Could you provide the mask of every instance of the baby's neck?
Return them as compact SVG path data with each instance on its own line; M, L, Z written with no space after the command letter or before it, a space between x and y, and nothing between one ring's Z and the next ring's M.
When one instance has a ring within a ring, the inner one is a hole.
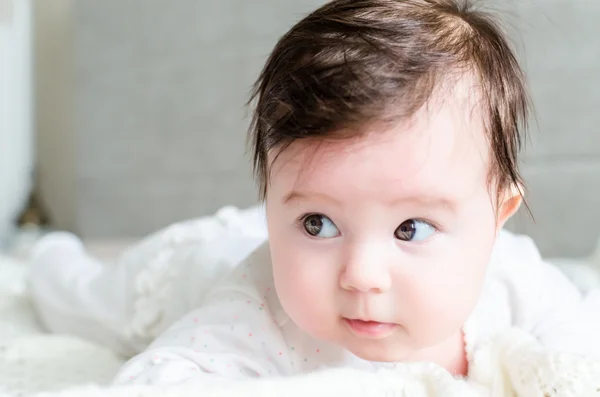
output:
M449 371L455 376L468 377L469 364L466 355L464 335L462 329L459 334L459 340L458 344L459 348L457 349L458 353L453 356L449 356L450 360L445 368Z
M468 361L466 356L464 334L462 330L440 344L424 350L418 353L415 361L426 361L433 362L443 367L456 376L466 377L468 374Z

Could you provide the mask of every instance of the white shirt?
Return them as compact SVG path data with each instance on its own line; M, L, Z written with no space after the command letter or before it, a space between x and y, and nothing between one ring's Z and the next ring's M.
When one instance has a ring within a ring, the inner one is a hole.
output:
M130 360L121 370L115 379L115 383L164 384L196 382L211 377L230 379L269 376L286 376L314 371L321 368L348 367L370 370L393 366L393 363L373 363L358 358L337 345L316 340L302 332L287 316L280 304L274 289L268 243L264 243L207 294L201 305L169 328L150 345L148 349ZM470 372L476 372L478 349L499 333L512 327L521 328L529 332L551 350L585 354L600 358L600 345L596 342L600 331L600 291L593 290L585 296L556 268L543 261L530 238L502 232L496 244L481 297L476 308L464 326L466 349Z

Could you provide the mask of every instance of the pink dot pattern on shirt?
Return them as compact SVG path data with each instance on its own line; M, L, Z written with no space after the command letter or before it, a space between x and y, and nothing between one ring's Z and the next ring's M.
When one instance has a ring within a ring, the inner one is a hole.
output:
M226 372L234 371L260 377L272 373L272 370L265 368L265 373L261 374L253 369L245 368L240 369L238 363L234 361L226 362L220 362L218 355L221 351L219 345L219 341L212 338L218 338L222 331L217 329L212 334L210 328L199 328L199 325L191 328L194 335L188 337L189 344L194 352L208 354L205 361L208 365L202 366L190 367L190 371L217 372L225 371ZM249 339L257 339L255 343L259 343L262 347L261 351L267 355L269 350L267 348L268 344L264 341L268 340L269 327L265 325L258 325L257 329L253 329L239 322L241 315L232 315L230 324L224 324L228 331L236 334L240 337L245 337ZM289 346L289 356L287 350L271 350L271 356L262 356L266 362L273 363L282 359L290 360L292 367L296 366L295 359L302 360L306 363L311 359L311 355L305 356L299 356L294 346ZM264 287L264 301L258 302L251 299L246 299L245 302L249 310L266 311L266 304L270 295L274 293L272 287ZM199 324L200 320L200 316L192 318L193 324ZM269 316L269 321L277 325L275 317ZM315 349L313 354L319 354L321 349ZM248 274L243 274L242 277L247 278ZM236 299L231 298L229 301L234 302ZM207 342L208 341L214 341L215 343ZM215 355L211 357L213 351Z

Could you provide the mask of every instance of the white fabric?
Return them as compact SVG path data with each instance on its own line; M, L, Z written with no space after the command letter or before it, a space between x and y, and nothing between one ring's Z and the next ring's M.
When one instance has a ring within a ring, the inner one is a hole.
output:
M237 383L210 382L166 389L156 386L99 387L107 381L100 372L114 373L121 361L112 354L113 360L98 360L107 350L76 338L48 336L41 337L28 305L14 306L8 300L0 315L0 333L7 324L16 323L16 313L25 318L20 325L13 326L24 339L12 346L32 346L8 357L0 348L0 361L7 367L18 361L22 372L10 372L13 386L7 388L0 368L0 392L8 392L11 396L28 395L37 390L57 390L67 383L72 385L93 382L93 386L47 394L54 396L168 396L307 395L313 396L337 394L376 396L452 396L517 395L521 396L560 395L593 396L600 381L599 363L576 354L558 353L543 346L528 333L510 328L493 337L486 337L487 322L495 321L499 324L508 317L499 311L483 310L498 293L490 292L473 316L481 321L469 321L468 327L472 379L489 386L490 390L450 377L444 370L432 365L412 364L366 371L353 368L334 369L319 373L243 380ZM202 299L206 289L199 290L189 283L192 275L203 274L200 287L207 288L234 267L239 246L230 242L238 241L248 253L265 240L265 228L254 221L262 217L259 209L240 211L228 208L217 216L176 225L158 233L132 248L112 265L100 264L85 254L77 243L63 236L63 243L49 238L38 248L32 281L35 307L51 328L53 315L68 317L73 326L91 321L104 327L102 332L90 332L90 328L81 327L72 332L86 338L109 340L116 335L121 341L110 347L134 352L144 348L144 342L163 332L169 320L164 317L172 309L187 311ZM597 315L582 316L580 312L598 313L597 292L589 284L584 291L590 291L581 302L572 304L580 311L569 311L570 304L555 306L547 320L532 327L534 335L545 337L547 346L575 351L586 345L597 345L593 322ZM102 318L113 284L104 281L103 286L90 295L88 285L101 286L98 278L123 263L129 264L129 286L133 285L131 299L112 308L115 312L134 314L120 323ZM537 275L527 269L529 259L539 258L530 241L505 233L500 238L495 254L496 262L512 261L512 271L499 272L498 280L510 280L507 274ZM541 307L555 304L557 299L549 299L533 281L528 284L498 282L489 291L530 287L538 303L522 306L521 318L535 318ZM22 287L26 274L19 274L19 282L0 283L0 288L12 286L11 294L27 301L27 294ZM560 323L563 313L569 313L569 320L585 320L591 328L586 331ZM210 248L215 241L201 231L217 231L219 252ZM45 380L36 385L16 387L14 383L26 383L32 377ZM572 275L582 275L585 268L569 264ZM550 270L548 279L564 283L563 277ZM78 345L86 348L70 350L75 354L61 355L59 351ZM86 376L79 375L71 368L90 368ZM84 361L70 360L83 352L89 354ZM178 255L179 247L188 247L188 255ZM91 277L89 271L99 266L101 270ZM548 266L538 260L540 270ZM67 264L68 253L75 262ZM553 331L557 323L564 329ZM160 291L178 292L172 296ZM560 337L565 330L570 337ZM218 263L223 259L224 271ZM87 298L82 306L79 298ZM138 267L132 266L141 257ZM522 257L524 248L529 254ZM79 286L73 294L73 285Z
M55 333L73 334L102 344L121 354L129 356L141 351L170 325L194 308L214 283L227 274L242 260L268 237L262 206L242 210L229 206L223 208L214 215L175 224L148 237L128 249L113 263L102 263L85 252L81 243L75 236L65 233L54 233L41 240L35 248L31 261L31 292L37 313L46 328Z
M364 371L351 368L340 368L287 377L268 377L225 382L216 380L178 385L168 387L147 385L100 387L96 386L78 387L57 392L41 393L36 397L128 397L132 396L143 397L232 397L259 396L265 397L296 396L324 397L334 395L380 397L396 396L415 397L485 397L596 396L600 385L600 362L590 360L578 355L549 353L534 339L525 333L515 329L498 336L487 348L479 352L481 357L479 369L491 374L497 374L494 382L484 386L472 382L454 378L446 371L432 364L420 363L399 365L394 368L382 368L374 372Z
M74 385L93 383L99 385L109 383L124 360L108 349L80 339L66 336L45 334L40 326L32 309L26 288L28 269L25 264L10 258L0 255L0 396L7 395L16 397L33 395L39 392L60 390Z
M224 280L211 291L200 307L179 321L150 345L147 351L130 361L120 373L117 381L147 384L171 384L206 378L209 373L230 379L308 373L318 369L332 367L350 367L373 371L391 364L375 364L359 359L337 346L312 339L295 326L286 315L278 300L274 288L268 244L265 243ZM595 342L600 334L600 295L594 291L586 298L556 267L543 262L530 238L503 232L498 241L480 303L464 328L470 367L477 374L476 352L483 346L488 346L493 337L514 327L522 329L536 337L549 349L579 354L588 354L600 360L600 346Z

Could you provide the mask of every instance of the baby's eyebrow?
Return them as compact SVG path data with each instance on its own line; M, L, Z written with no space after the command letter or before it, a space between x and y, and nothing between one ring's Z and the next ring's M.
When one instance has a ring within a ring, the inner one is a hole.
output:
M443 208L448 211L452 212L456 211L458 203L451 198L440 196L430 196L424 195L422 196L417 196L405 197L394 200L393 205L405 205L409 203L415 205L431 208Z
M449 197L428 195L415 195L406 197L396 198L390 201L390 206L395 207L395 206L408 205L431 208L442 208L449 212L455 212L458 206L458 202ZM306 200L310 198L315 198L339 204L339 200L326 194L313 192L307 193L296 191L291 191L283 197L282 202L284 205L294 201Z
M295 201L305 200L309 198L309 197L313 198L317 198L335 203L339 203L339 200L335 199L335 198L322 193L311 192L309 193L304 193L297 191L291 191L282 198L282 203L285 204Z

